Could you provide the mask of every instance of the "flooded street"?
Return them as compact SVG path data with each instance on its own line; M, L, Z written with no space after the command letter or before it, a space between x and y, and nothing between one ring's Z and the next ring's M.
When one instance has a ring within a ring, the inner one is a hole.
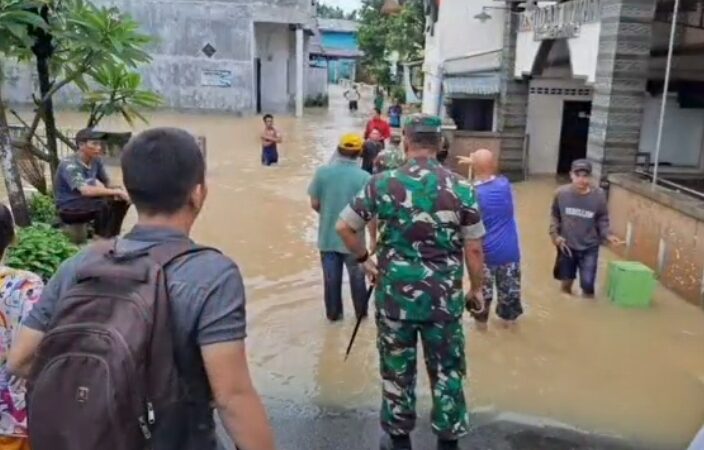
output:
M704 422L704 313L661 288L657 291L654 307L648 310L626 310L610 305L601 294L595 302L562 295L552 277L554 250L547 236L549 208L556 181L545 178L516 185L518 215L523 254L525 315L515 333L492 328L484 335L476 331L469 317L465 319L470 370L467 392L473 411L510 412L549 418L593 432L616 435L657 448L683 449ZM239 118L221 115L151 114L151 126L177 126L207 137L209 198L194 231L195 240L217 247L237 261L246 279L249 310L248 350L256 386L264 397L298 404L313 415L322 409L345 410L374 410L381 401L373 320L364 322L349 361L343 362L344 351L354 324L349 291L345 290L346 320L330 326L323 315L322 275L315 243L317 217L309 207L306 188L314 169L329 158L341 133L361 130L365 119L350 117L336 97L329 111L310 112L304 119L276 118L285 139L280 167L268 168L260 166L258 135L262 126L260 118ZM76 113L60 113L59 126L78 129L83 123L83 116ZM418 389L420 407L427 412L430 400L424 373ZM606 251L601 263L599 286L603 291L605 264L614 256ZM102 129L127 129L120 121L104 121Z

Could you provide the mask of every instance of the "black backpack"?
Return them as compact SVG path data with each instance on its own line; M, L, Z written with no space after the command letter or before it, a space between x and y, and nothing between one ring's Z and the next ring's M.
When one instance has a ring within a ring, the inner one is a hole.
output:
M28 383L28 419L30 443L34 450L136 450L149 448L154 426L186 395L176 367L170 324L169 301L164 267L180 257L210 249L187 242L168 242L140 251L118 253L115 249L116 241L98 243L89 251L84 262L77 271L77 283L67 290L59 300L47 333L40 344Z

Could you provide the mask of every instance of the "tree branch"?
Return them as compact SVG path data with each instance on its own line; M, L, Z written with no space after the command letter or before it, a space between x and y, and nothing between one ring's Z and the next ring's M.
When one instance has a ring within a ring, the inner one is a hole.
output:
M91 51L86 56L76 70L66 76L66 78L55 84L53 84L51 88L44 97L42 97L38 104L40 107L46 103L57 91L74 81L74 80L88 69L89 63L92 58L93 52Z
M78 150L77 149L76 143L72 141L67 137L59 130L57 128L56 132L58 139L68 146L74 151Z
M25 140L29 143L31 143L32 138L36 137L42 146L47 147L46 142L41 139L41 137L37 136L36 133L41 117L40 113L36 113L31 126L28 125L16 111L10 110L11 114L28 130L24 137Z
M26 141L22 141L12 140L11 144L13 148L21 150L25 150L40 160L49 164L50 160L50 155L41 151L34 145L30 142Z

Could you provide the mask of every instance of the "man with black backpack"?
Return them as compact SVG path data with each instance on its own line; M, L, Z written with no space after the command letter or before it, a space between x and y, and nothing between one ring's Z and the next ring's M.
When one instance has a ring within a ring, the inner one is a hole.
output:
M128 143L121 158L124 183L138 213L138 223L124 238L99 243L66 262L48 284L42 296L23 326L8 361L11 372L28 378L29 433L32 450L163 450L215 450L216 442L212 403L217 407L226 430L241 450L274 450L273 435L260 399L252 385L245 350L245 296L242 278L235 263L217 251L197 245L187 237L206 199L205 162L194 137L182 130L163 128L143 132Z

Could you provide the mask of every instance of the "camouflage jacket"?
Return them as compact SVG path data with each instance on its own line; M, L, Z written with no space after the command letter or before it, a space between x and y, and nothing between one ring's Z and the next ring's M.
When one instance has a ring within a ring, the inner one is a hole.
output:
M374 162L373 173L375 174L390 170L395 169L404 164L405 158L400 149L391 147L391 148L384 150L375 158Z
M364 189L341 214L341 219L356 230L362 230L367 222L377 217L379 221L378 262L380 276L376 294L376 307L379 314L397 320L441 322L455 320L462 315L464 307L462 284L464 270L463 245L465 240L482 238L485 231L480 217L474 192L469 182L441 166L435 159L412 159L399 168L375 175Z

